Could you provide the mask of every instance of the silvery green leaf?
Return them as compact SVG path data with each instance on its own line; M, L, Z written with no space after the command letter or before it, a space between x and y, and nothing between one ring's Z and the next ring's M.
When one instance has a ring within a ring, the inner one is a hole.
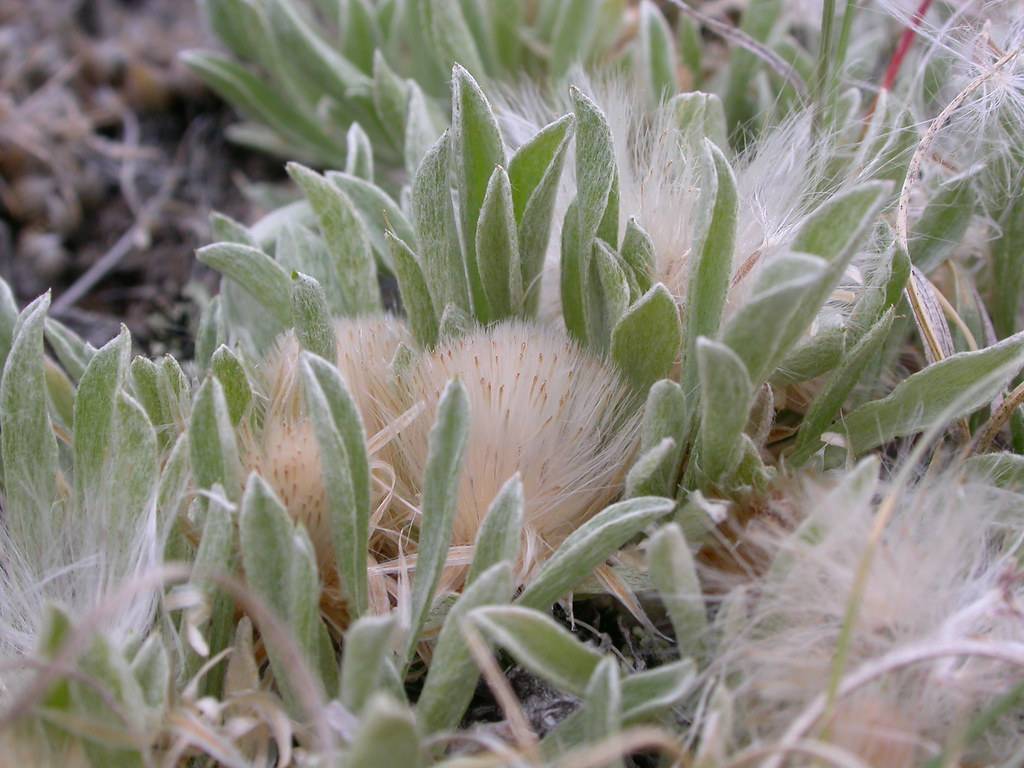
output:
M764 448L774 423L776 410L775 403L775 395L771 386L767 382L756 389L750 409L747 423L744 429L744 433L758 449Z
M776 256L768 266L762 269L761 280L755 287L751 295L732 317L721 332L721 338L743 361L749 373L752 385L759 385L773 372L776 362L784 357L788 349L784 347L789 335L786 329L799 324L792 319L811 300L820 293L820 286L828 283L829 265L821 258L802 254L790 253Z
M353 616L360 616L366 609L368 599L367 566L370 502L370 474L363 427L359 413L340 374L334 366L322 359L309 354L303 354L300 361L300 370L306 402L312 418L321 454L321 469L328 502L328 514L341 585Z
M221 42L242 60L258 60L263 53L262 47L267 43L264 33L261 4L253 0L201 0L200 4L205 12L210 28Z
M565 76L573 64L582 61L586 55L597 30L600 8L601 4L586 0L564 0L556 5L559 11L554 23L551 39L551 53L550 70L552 75L556 80Z
M408 102L408 93L406 84L390 67L384 54L379 48L372 52L373 98L375 109L393 145L401 149L403 145L407 121L406 115Z
M497 166L491 175L480 211L476 232L475 250L482 285L489 309L489 317L493 320L501 320L519 313L522 303L523 290L516 223L512 201L512 190L508 175L502 166Z
M214 486L214 495L205 506L205 517L201 536L195 556L190 584L203 592L210 606L210 616L200 629L204 632L209 654L217 654L232 642L235 606L232 599L218 588L208 577L213 574L225 575L233 573L237 550L235 519L232 509L218 501L220 486ZM219 695L225 669L221 665L212 670L204 681L203 690L210 695ZM186 673L195 674L205 661L190 649L188 657Z
M685 329L685 353L684 382L688 389L696 386L695 356L697 337L702 336L713 337L718 333L732 276L733 258L737 224L738 200L735 177L721 150L706 138L701 145L701 201L706 208L701 226L698 254L690 270Z
M745 361L755 386L763 383L810 327L858 249L863 248L892 186L884 182L868 182L831 198L808 216L794 239L793 248L797 251L824 259L824 264L817 268L808 263L802 276L799 264L802 257L795 253L775 260L760 268L757 286L764 286L767 292L741 309L726 334L739 324L739 315L750 312L745 319L747 342L759 343L759 348L747 347L745 353L730 343ZM767 339L763 330L758 334L756 325L765 322L773 323ZM790 281L784 273L798 276ZM737 334L732 337L740 344Z
M832 375L825 387L815 398L801 423L794 448L789 460L793 466L801 466L820 446L820 438L834 418L872 360L876 358L889 335L893 319L893 310L889 309L882 317L858 342L853 349L844 355L839 366Z
M210 213L210 228L213 242L232 242L258 248L258 244L247 227L241 223L225 214L215 211ZM240 0L244 3L248 0Z
M622 691L618 665L613 657L607 655L596 667L584 692L582 709L583 729L588 743L597 744L610 736L619 732L621 728ZM603 768L618 768L624 764L620 758L602 764Z
M226 100L245 113L257 116L277 132L301 146L310 146L317 152L330 156L340 155L344 150L343 146L327 135L317 122L280 96L277 91L240 65L223 56L209 52L191 50L180 54L181 60L205 83Z
M337 651L329 629L325 619L319 619L319 593L315 598L317 609L317 619L315 623L316 641L316 655L313 668L319 676L320 687L322 692L334 692L339 690L340 682Z
M530 199L541 186L545 184L550 173L554 171L556 179L560 176L560 165L564 155L564 150L573 133L574 115L564 115L543 128L516 150L509 162L508 173L511 185L516 222L521 223Z
M674 500L655 497L638 497L611 505L596 515L570 534L547 560L519 597L518 603L530 608L546 609L590 575L593 570L632 538L654 522L671 512L675 505Z
M835 326L818 332L804 343L799 344L787 353L769 379L772 384L778 386L785 386L810 380L822 375L835 368L840 362L850 330L841 326Z
M695 663L690 658L680 661L662 665L652 670L628 675L621 681L622 701L622 723L627 726L637 725L654 719L670 708L679 704L691 693L699 680ZM564 753L585 741L586 737L581 709L567 717L546 735L541 745L544 756L549 759Z
M196 485L202 489L208 489L219 483L223 486L229 498L236 499L242 488L242 468L229 410L222 386L215 377L209 377L200 387L196 394L189 427L190 454Z
M378 33L374 10L366 0L349 0L341 6L345 17L339 26L344 32L342 50L346 58L365 73L373 72L374 57L377 50Z
M488 15L490 19L495 41L496 56L500 66L506 73L519 73L523 64L523 46L520 36L525 8L519 3L508 3L503 0L483 0Z
M204 375L208 369L213 351L220 345L227 342L227 325L224 309L224 295L217 295L208 301L202 308L196 333L194 362L199 374Z
M993 245L992 257L993 263L993 297L990 307L993 323L999 335L1004 337L1012 334L1019 328L1018 321L1021 294L1024 294L1024 259L1020 258L1021 247L1024 242L1024 196L1016 195L999 218L998 223L1001 234Z
M481 323L489 323L493 318L486 294L476 251L475 233L488 186L495 167L505 163L505 155L499 128L490 106L478 84L463 67L455 65L452 76L452 99L451 160L458 194L469 289L474 314Z
M655 265L654 245L650 236L640 225L635 217L630 217L627 223L620 251L622 259L629 271L627 275L631 288L630 303L634 302L651 288Z
M340 698L344 706L355 715L360 715L375 691L379 690L386 660L393 654L392 644L397 624L397 616L392 614L384 616L363 616L350 626L344 635L344 649L341 667Z
M159 374L157 383L162 401L166 403L176 428L180 431L184 430L187 422L187 415L191 406L191 388L189 380L176 360L170 355L165 355L158 364Z
M257 473L249 475L241 501L239 520L240 551L248 585L282 621L288 621L292 597L289 593L294 527L289 514L272 489Z
M159 634L154 632L145 641L132 660L130 666L146 704L156 715L161 715L168 701L168 694L170 687L170 660L165 646Z
M253 397L252 389L246 372L239 358L229 347L223 345L214 352L211 362L211 371L221 384L228 408L231 423L237 426L247 412ZM133 362L132 369L134 373L135 367Z
M969 457L963 463L963 472L968 479L992 484L998 487L1013 490L1019 493L1024 490L1024 456L1008 452L996 452Z
M434 42L434 51L440 63L447 69L453 65L460 68L464 67L476 77L484 77L485 68L481 59L481 54L463 15L460 0L428 0L431 7L430 20L430 33Z
M416 226L418 247L424 274L435 307L455 306L468 313L471 307L467 276L457 229L449 179L449 170L451 147L449 133L445 132L427 151L413 178L411 195L412 215Z
M756 118L756 106L751 96L751 82L762 62L753 52L737 47L731 51L725 93L723 99L730 135L735 133L751 135L753 132L747 124ZM766 43L780 15L781 9L781 0L753 0L744 9L741 22L741 30L759 43Z
M13 343L14 328L19 314L17 303L8 283L0 277L0 369L2 369Z
M326 359L335 359L337 346L332 318L323 287L315 279L301 273L294 273L292 277L292 323L295 328L297 338L303 348Z
M454 728L458 725L474 695L479 672L464 639L462 624L466 617L479 607L506 604L513 594L512 562L505 561L497 563L480 574L479 578L467 586L446 617L436 644L427 676L416 709L418 721L423 732L429 734Z
M589 253L594 236L600 236L613 246L618 245L617 230L618 209L617 188L618 171L616 165L614 145L611 129L605 116L597 104L577 88L571 87L570 91L576 119L576 182L577 186L578 246L584 254ZM615 222L611 225L611 231L605 231L602 225L606 220Z
M701 392L701 417L699 439L699 454L700 468L707 479L714 484L725 481L736 468L741 457L741 439L753 398L753 387L744 362L726 345L701 337L697 341L696 356Z
M914 225L909 247L911 262L923 272L928 273L940 266L960 243L973 217L977 201L973 178L969 176L956 178L942 185L932 196L920 218Z
M73 381L78 381L97 349L69 328L55 319L47 318L45 328L45 335L57 358Z
M188 438L187 434L181 434L177 438L162 466L157 491L157 509L161 524L173 523L185 509L192 479L191 473Z
M582 697L595 670L603 656L590 646L582 643L549 616L536 610L519 606L490 606L477 608L468 615L467 620L490 641L500 646L525 668L549 682L562 691Z
M131 352L131 339L127 328L123 326L119 335L97 351L81 378L74 406L74 475L76 504L80 510L100 513L106 497L105 487L110 479L107 462L112 457L116 431L116 394L125 380Z
M403 305L412 334L418 345L423 349L433 349L438 339L438 323L428 287L421 267L409 246L390 232L386 233L392 252L392 260Z
M162 370L156 363L142 356L137 356L132 361L129 371L132 393L145 410L157 434L161 449L165 449L177 432L175 420L177 413L171 409L171 403L166 400L161 391Z
M675 706L692 690L698 681L695 665L692 658L685 658L679 662L663 665L655 669L630 675L623 682L623 722L628 726Z
M563 318L567 331L580 345L586 345L587 339L584 269L589 267L589 253L584 253L580 243L579 198L572 201L568 207L564 218L561 236L560 293Z
M862 247L891 191L892 187L889 183L876 181L864 183L830 198L806 218L793 242L792 250L822 257L835 266L847 264L858 247Z
M97 510L106 515L112 530L126 532L136 529L137 523L155 499L159 474L156 433L148 417L140 404L122 391L117 391L114 417L113 444L118 447L108 458L105 468L107 476L103 495L93 501L94 507L99 503L106 506L106 510Z
M664 378L670 373L676 361L682 339L678 310L672 296L662 284L658 283L629 308L614 328L611 339L611 356L622 372L638 389L643 390L659 379Z
M660 10L651 0L642 0L640 7L639 32L640 61L645 83L651 100L656 104L663 98L676 93L678 86L676 78L677 64L671 30Z
M286 327L290 324L291 315L290 302L291 283L288 273L268 255L259 249L234 243L217 243L198 249L196 255L199 260L239 284L281 324Z
M699 146L703 139L708 139L724 153L729 152L725 115L722 103L717 95L696 91L679 94L671 99L668 106L673 112L677 126L688 144L695 147Z
M310 88L344 102L352 91L368 90L371 84L370 79L346 58L335 50L313 30L297 11L292 0L265 0L265 6L272 38L277 54L275 64L287 69L290 83L304 82Z
M385 232L390 229L407 243L416 243L416 234L411 224L399 205L383 190L361 178L345 173L328 171L326 175L329 181L342 190L348 197L362 221L364 229L379 260L388 270L392 270L390 250L385 238Z
M512 185L513 201L518 227L520 263L527 315L535 314L539 306L541 283L540 277L544 264L562 171L573 131L574 116L566 115L545 127L514 154L509 163L509 177Z
M586 301L587 337L591 346L603 354L607 353L611 340L612 332L629 307L631 292L624 265L617 254L601 239L595 239L589 266L590 271L586 278Z
M411 603L409 633L405 657L410 659L429 610L435 589L447 559L457 502L459 482L468 435L470 413L468 396L463 385L456 379L448 383L437 406L437 415L429 439L422 494L419 549Z
M686 17L679 15L676 20L676 40L680 59L688 71L693 87L698 88L702 87L702 55L704 46L698 24ZM724 149L726 145L720 145Z
M336 262L339 287L348 315L371 314L380 310L381 305L376 266L365 230L353 204L347 195L324 177L298 163L289 163L287 169L290 176L302 189L317 216L321 230Z
M372 183L374 178L373 149L368 136L359 123L355 122L350 127L347 133L346 142L347 149L345 164L345 173Z
M255 653L252 620L247 616L241 616L235 629L231 653L228 659L224 685L225 695L230 695L241 691L256 690L259 686L259 667L255 657Z
M647 549L650 577L665 607L673 626L680 657L702 656L707 639L708 623L703 593L690 548L680 527L674 523L669 523L651 537Z
M367 705L359 730L348 752L345 765L362 768L390 768L397 766L416 768L422 763L415 721L412 713L409 709L383 694L377 694Z
M96 732L101 734L106 727L115 732L119 725L134 729L143 728L146 709L142 692L124 657L104 635L98 635L89 648L77 661L77 668L88 679L97 683L95 687L76 682L71 683L71 711L85 720L96 724ZM108 743L102 737L86 733L83 748L91 764L108 766L139 766L143 764L138 750ZM111 709L110 700L117 703L117 711ZM107 692L104 698L97 689Z
M75 388L70 379L58 365L50 359L45 360L45 378L51 416L55 424L66 432L70 429L73 422L73 414L75 395Z
M469 586L484 572L494 565L504 562L516 564L519 552L524 518L524 494L522 481L518 473L507 480L492 501L478 531L474 547L473 559L465 582Z
M494 73L498 67L495 52L497 41L494 36L493 26L489 22L489 16L479 0L458 0L462 16L471 35L483 65L482 73Z
M0 388L0 444L2 448L4 479L4 518L12 538L27 553L41 553L43 547L49 544L54 506L57 498L58 448L47 411L44 365L44 324L50 301L48 292L29 304L19 316L13 330L13 342L5 363Z
M658 444L642 452L627 474L624 496L630 498L641 496L674 496L671 484L665 480L673 475L680 458L680 452L674 439L666 437Z
M925 368L900 382L886 398L863 404L844 419L849 448L855 456L897 437L908 436L966 415L991 402L1024 365L1024 331L982 350L955 354Z
M313 278L322 286L332 313L343 314L345 310L344 299L341 293L335 261L322 237L308 228L297 223L289 222L279 229L274 248L274 257L276 262L290 274L300 272Z
M687 428L689 423L688 406L685 394L679 384L668 379L664 379L657 382L650 388L645 405L641 430L641 450L648 450L658 444L666 437L672 437L681 449L688 441Z
M312 669L317 669L319 656L322 624L319 611L320 586L314 549L305 528L299 525L289 537L290 550L288 564L287 594L288 612L287 616L290 629Z
M410 81L408 87L407 116L403 148L406 172L411 177L415 176L420 164L430 148L437 141L439 132L422 90L415 82Z
M473 329L475 325L473 319L460 308L450 304L445 307L440 320L438 332L439 340L453 340L463 337Z

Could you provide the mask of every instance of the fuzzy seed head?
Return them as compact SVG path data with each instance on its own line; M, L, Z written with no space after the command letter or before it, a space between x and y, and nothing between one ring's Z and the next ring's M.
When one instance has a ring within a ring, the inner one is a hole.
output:
M614 370L577 347L561 330L514 322L483 329L443 346L422 359L406 383L409 399L425 404L425 414L404 430L396 440L400 476L413 498L418 497L427 457L428 437L438 402L447 382L457 377L467 389L470 405L469 437L463 466L452 545L472 545L489 506L503 484L518 471L521 476L525 495L524 574L550 550L615 496L635 448L639 417L631 403L630 391Z
M333 549L327 515L327 499L321 473L320 453L313 423L306 414L298 368L300 347L293 333L282 336L263 369L268 400L261 433L243 435L245 463L249 469L257 472L269 483L294 519L304 525L314 545L322 574L333 572ZM386 419L394 403L390 364L399 345L409 340L404 325L394 317L383 316L374 318L340 319L334 324L337 346L337 365L359 410L367 436L371 437L387 426Z
M859 594L843 671L849 675L889 654L956 641L1024 642L1024 579L1011 549L1022 533L1009 504L1020 504L984 485L951 481L925 483L900 490L863 482L859 488L848 479L832 489L810 483L789 500L804 519L799 525L769 523L747 534L760 550L776 554L766 573L731 596L746 617L723 643L720 663L744 682L738 691L750 736L770 739L783 733L796 714L827 689L834 670L843 626L848 622L851 595ZM948 726L990 706L1022 679L1020 671L993 661L973 658L917 664L883 675L837 703L831 726L836 743L872 765L898 768L914 764L948 736ZM896 513L874 549L862 587L858 587L866 550L871 544L880 496L897 493ZM982 760L1005 759L1020 738L1019 724L1005 723L993 731Z

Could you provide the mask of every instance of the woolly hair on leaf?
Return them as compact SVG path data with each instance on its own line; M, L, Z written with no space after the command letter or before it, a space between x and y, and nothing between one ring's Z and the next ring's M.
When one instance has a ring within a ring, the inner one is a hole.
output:
M453 548L472 546L491 501L509 478L520 472L524 490L525 518L519 580L523 583L543 559L569 534L616 497L637 445L640 414L629 388L609 366L581 349L559 329L519 322L506 322L451 340L421 357L401 384L409 403L423 402L425 412L401 431L394 443L400 485L413 503L418 501L427 458L429 432L440 397L450 379L461 380L469 396L470 424L452 540ZM449 571L441 587L457 588L464 573Z
M614 77L594 82L580 73L575 82L601 108L611 131L619 181L619 232L632 217L652 239L655 263L650 282L664 284L680 306L686 302L701 213L698 209L702 180L694 145L686 140L671 102L652 110L626 79ZM770 128L741 156L733 159L729 147L722 148L734 171L737 200L737 223L726 312L727 316L744 304L759 273L778 255L787 254L802 224L817 207L879 171L875 157L864 157L860 164L849 164L841 175L832 178L824 161L832 156L839 137L826 131L813 132L811 111L796 112ZM519 138L573 108L567 93L549 97L531 88L501 94L496 109L505 132ZM561 230L565 211L576 190L574 162L566 162L543 278L541 316L554 324L560 313L558 290ZM853 259L839 290L823 310L813 332L841 322L849 313L868 275L883 257L877 244L867 239Z
M877 481L877 461L868 460L837 483L824 479L807 481L786 500L780 519L748 528L746 535L757 551L771 554L770 567L727 597L730 615L716 665L735 682L743 741L770 742L781 736L807 704L828 690L835 671L840 640L875 522L880 497L895 493L896 513L876 546L856 610L841 672L850 673L893 652L961 640L1024 643L1024 578L1017 561L1023 529L1016 514L1021 498L983 483L958 481L954 470L938 483L933 477L906 488L887 487ZM885 675L834 703L828 726L832 742L879 768L916 765L941 751L950 735L950 724L967 722L1023 681L1024 670L982 658L954 658L910 666ZM1020 724L1010 716L997 724L968 756L972 765L1007 759L1024 739Z

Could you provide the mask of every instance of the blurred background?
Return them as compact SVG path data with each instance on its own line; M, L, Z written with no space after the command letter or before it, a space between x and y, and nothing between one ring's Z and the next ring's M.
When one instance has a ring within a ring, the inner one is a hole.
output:
M193 258L194 249L208 240L210 210L222 211L240 220L250 220L261 211L261 182L283 177L282 163L225 141L224 128L233 120L231 109L215 97L177 60L178 52L210 42L198 5L190 0L0 0L0 275L10 283L20 304L50 287L54 290L54 314L96 345L109 339L122 321L128 324L136 342L154 355L166 351L190 356L188 333L207 291L217 283Z

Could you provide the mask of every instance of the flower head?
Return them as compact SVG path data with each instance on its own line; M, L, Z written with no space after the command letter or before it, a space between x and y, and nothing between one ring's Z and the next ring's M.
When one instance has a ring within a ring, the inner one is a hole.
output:
M447 382L458 377L468 390L470 409L469 436L459 490L452 545L471 545L491 503L503 484L518 471L523 482L525 502L523 577L564 538L616 496L635 447L639 417L631 403L631 392L615 371L581 349L560 330L512 321L479 330L443 345L420 360L403 385L410 402L423 401L426 413L402 430L394 443L400 481L412 498L418 497L427 457L428 438L436 406Z

